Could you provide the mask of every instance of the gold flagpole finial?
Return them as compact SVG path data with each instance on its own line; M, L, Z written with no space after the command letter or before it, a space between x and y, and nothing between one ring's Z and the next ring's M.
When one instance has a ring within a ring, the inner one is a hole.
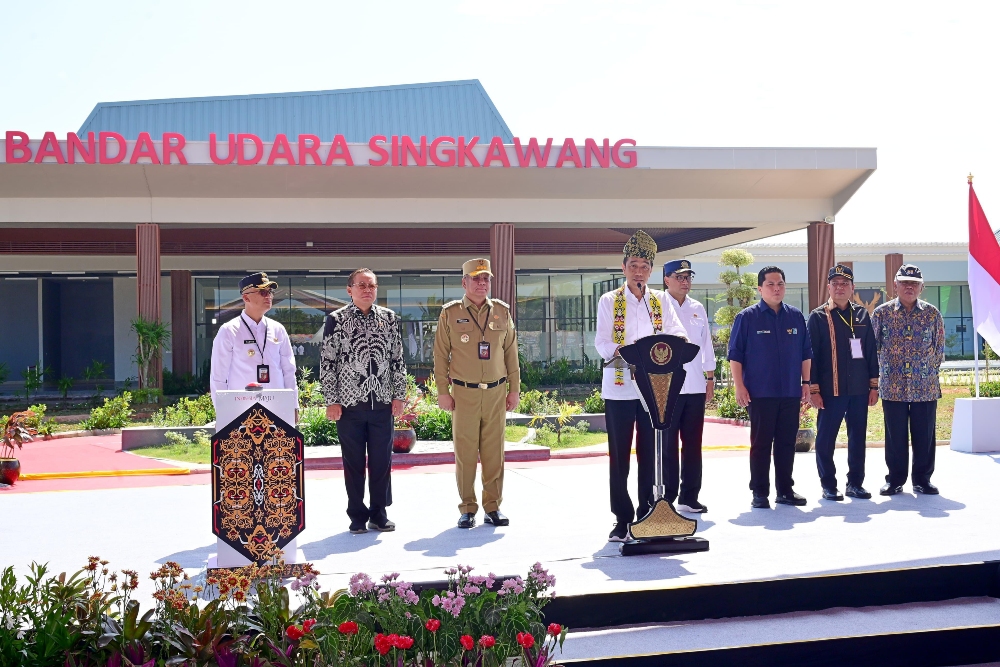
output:
M967 177L968 181L968 184L972 185L974 176L972 176L974 175L970 172Z

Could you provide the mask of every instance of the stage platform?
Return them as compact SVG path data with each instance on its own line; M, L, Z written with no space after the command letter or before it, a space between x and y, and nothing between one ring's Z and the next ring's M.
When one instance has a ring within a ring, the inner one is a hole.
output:
M458 512L453 465L398 470L393 477L393 502L388 515L399 527L394 533L349 534L342 474L331 470L327 478L306 480L307 525L298 542L307 559L319 567L323 587L342 587L354 572L400 572L402 578L413 582L442 580L442 569L458 563L475 566L478 573L522 574L538 560L556 576L559 597L681 589L737 582L764 581L999 560L1000 455L964 454L939 446L934 481L942 490L941 496L917 496L909 491L887 499L876 495L886 473L882 449L869 449L866 485L875 495L872 501L821 501L813 453L795 455L796 490L810 499L808 506L751 510L746 451L706 453L701 499L711 510L699 518L699 535L711 541L709 552L674 556L620 557L617 545L605 541L614 520L608 509L607 458L592 458L508 464L502 510L512 519L509 527L478 526L470 531L455 528ZM210 529L207 485L8 495L4 500L8 534L17 538L5 541L4 562L17 565L21 573L32 560L51 562L54 568L76 570L91 554L110 559L114 566L150 571L169 559L177 561L195 576L216 548ZM907 611L887 624L959 614L968 623L997 624L996 605L984 594L951 604L959 607ZM615 636L627 631L619 628L600 638L579 627L570 634L566 657L593 658L618 654ZM662 628L643 629L642 653L656 652L648 646L700 646L698 636L738 637L737 628L687 630L675 640L664 638ZM801 627L863 627L852 613L831 611L828 616L812 617ZM846 470L846 450L836 450L841 481ZM808 629L794 631L789 637L810 635ZM635 466L629 488L635 489Z

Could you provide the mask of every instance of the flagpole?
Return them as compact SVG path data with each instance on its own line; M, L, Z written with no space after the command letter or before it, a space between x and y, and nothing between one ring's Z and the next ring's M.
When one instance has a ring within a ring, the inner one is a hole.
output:
M979 365L978 350L979 346L978 337L979 339L978 332L974 329L973 333L974 357L974 367L975 389L975 397L980 398L980 388Z

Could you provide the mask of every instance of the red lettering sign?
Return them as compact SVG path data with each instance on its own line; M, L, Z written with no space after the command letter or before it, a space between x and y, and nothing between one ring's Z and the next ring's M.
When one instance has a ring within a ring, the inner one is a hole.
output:
M181 133L167 132L155 143L148 132L140 132L131 147L123 135L112 131L93 132L88 133L85 142L74 132L67 133L65 144L59 141L54 132L46 132L33 150L29 134L19 131L6 131L5 158L7 163L108 164L119 164L128 159L128 164L189 165L185 138ZM421 135L418 140L406 135L375 135L368 140L367 148L375 156L367 158L370 166L494 167L498 164L504 168L512 167L507 145L500 136L491 137L485 149L479 145L480 137L461 137L442 136L431 139ZM335 134L323 159L321 151L326 149L321 138L313 134L298 134L296 151L286 134L280 133L267 145L256 135L248 133L228 134L226 152L221 156L216 133L209 133L208 153L212 163L218 165L286 165L330 166L336 164L355 166L351 147L342 134ZM554 168L562 168L571 164L576 168L635 168L638 162L635 140L626 138L612 144L607 137L599 142L591 137L584 140L583 154L573 138L566 138L556 156ZM554 139L547 138L543 147L533 136L524 145L519 137L513 137L513 148L517 167L548 168ZM204 148L195 148L195 155L203 156ZM356 146L354 150L364 155L364 149Z

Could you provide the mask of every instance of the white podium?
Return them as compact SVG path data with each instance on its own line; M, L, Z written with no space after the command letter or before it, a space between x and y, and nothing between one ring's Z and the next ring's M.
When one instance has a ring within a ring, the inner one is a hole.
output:
M973 398L956 398L953 419L953 425L950 446L953 450L973 453L1000 452L1000 432L997 415L1000 414L1000 398Z
M295 389L265 389L260 391L232 390L223 390L216 393L215 403L216 417L216 432L226 427L235 419L255 404L261 404L289 424L296 425L295 416L297 405ZM211 569L216 568L236 568L249 565L251 561L217 537L217 553L209 557L207 567ZM304 555L297 546L298 536L289 542L284 548L286 564L306 563Z

